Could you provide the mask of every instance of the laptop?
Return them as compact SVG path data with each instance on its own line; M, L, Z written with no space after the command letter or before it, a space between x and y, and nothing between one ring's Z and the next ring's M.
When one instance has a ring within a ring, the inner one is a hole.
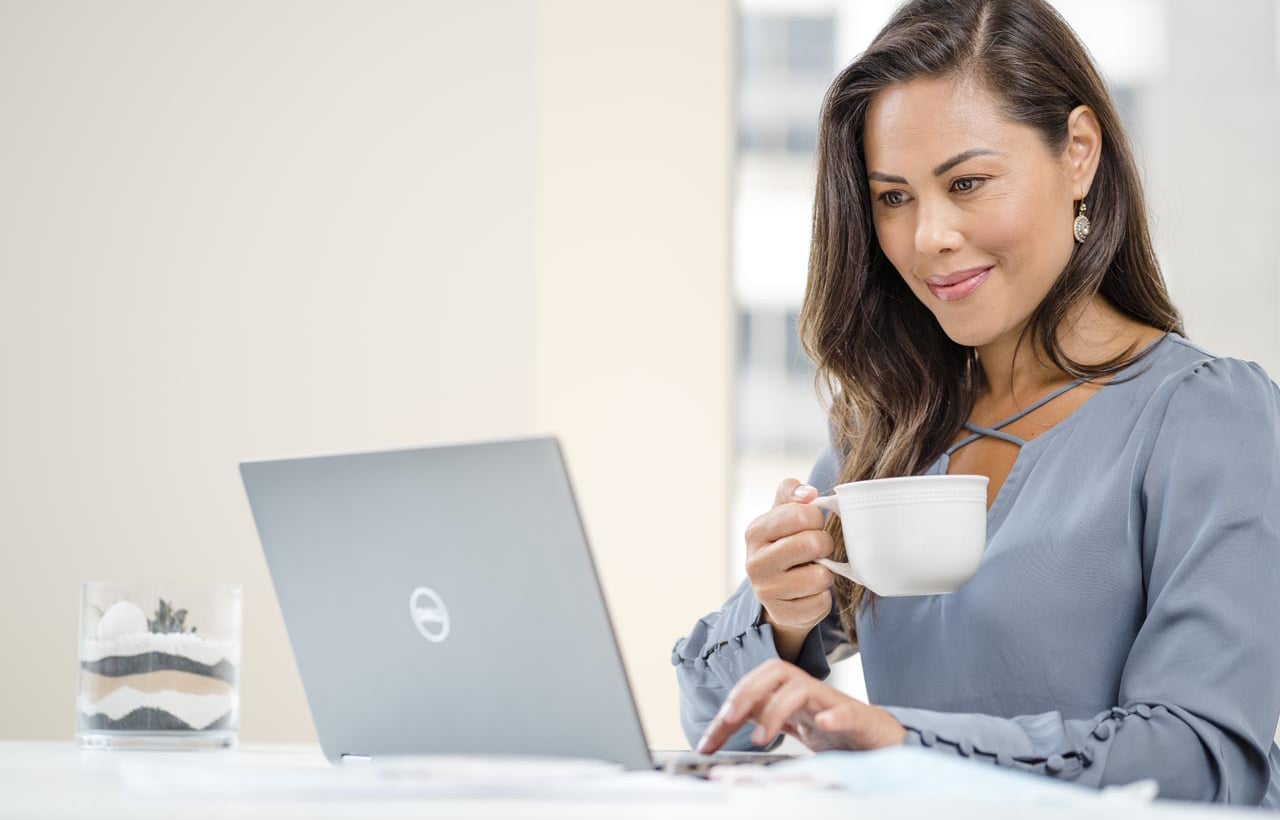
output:
M649 769L704 775L712 763L770 763L790 755L743 752L697 755L694 751L651 754L635 705L559 445L552 436L405 449L242 462L240 472L324 755L334 764L408 754L527 755L612 760L630 770Z

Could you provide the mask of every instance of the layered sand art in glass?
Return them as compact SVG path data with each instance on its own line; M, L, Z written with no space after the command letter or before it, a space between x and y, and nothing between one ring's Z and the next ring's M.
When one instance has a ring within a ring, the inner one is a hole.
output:
M238 585L209 583L143 584L95 582L85 584L82 593L77 737L83 747L168 749L221 748L235 745L238 733L239 703L238 681L241 658L241 590Z

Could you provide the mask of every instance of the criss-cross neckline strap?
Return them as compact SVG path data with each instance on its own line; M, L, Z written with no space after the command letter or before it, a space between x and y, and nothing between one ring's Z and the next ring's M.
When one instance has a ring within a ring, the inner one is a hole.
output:
M973 433L947 449L946 455L950 455L962 447L984 436L991 437L1007 441L1021 447L1027 442L1023 439L1008 433L1002 432L1000 429L1032 412L1066 392L1083 383L1086 379L1076 379L1070 383L1046 395L1029 406L989 427L974 424L966 421L963 426Z

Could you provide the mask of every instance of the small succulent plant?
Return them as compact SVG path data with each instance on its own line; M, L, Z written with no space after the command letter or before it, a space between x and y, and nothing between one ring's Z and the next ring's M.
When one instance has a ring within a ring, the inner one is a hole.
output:
M153 633L181 633L185 632L196 633L196 627L187 628L184 624L187 613L186 609L175 610L171 604L161 598L154 618L147 620L148 630Z

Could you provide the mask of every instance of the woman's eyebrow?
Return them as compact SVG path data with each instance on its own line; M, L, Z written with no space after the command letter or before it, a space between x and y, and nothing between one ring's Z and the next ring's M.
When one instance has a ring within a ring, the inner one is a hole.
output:
M977 156L988 155L1007 156L1002 152L986 148L972 148L954 156L936 167L932 172L935 177L940 176L961 163ZM873 171L868 174L869 179L883 182L901 184L909 184L905 178L899 176L885 174L877 171Z

